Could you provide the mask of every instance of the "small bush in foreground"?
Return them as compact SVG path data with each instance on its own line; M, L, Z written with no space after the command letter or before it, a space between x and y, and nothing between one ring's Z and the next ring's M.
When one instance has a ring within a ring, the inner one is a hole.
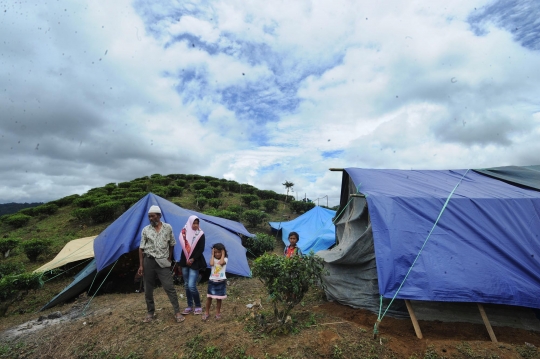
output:
M244 240L244 246L248 249L248 253L255 257L257 257L265 253L265 252L269 252L273 250L275 246L275 240L273 236L262 233L257 233L255 237L252 238L248 237Z
M25 269L23 264L19 262L15 263L4 263L0 264L0 279L8 275L17 275L23 273Z
M253 268L253 276L259 279L264 285L271 299L277 324L282 325L293 308L302 301L309 288L322 283L321 278L324 273L323 259L314 255L312 251L310 254L302 257L296 256L289 258L272 254L265 254L255 260Z
M24 252L30 261L31 262L36 262L38 257L46 251L50 245L50 241L42 239L34 239L22 243L22 247Z

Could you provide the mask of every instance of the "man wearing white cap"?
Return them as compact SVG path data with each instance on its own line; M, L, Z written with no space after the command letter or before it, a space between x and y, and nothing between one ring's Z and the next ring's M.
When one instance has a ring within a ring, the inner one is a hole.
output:
M185 318L181 314L178 300L172 277L169 269L171 262L175 240L171 225L161 222L161 210L159 206L154 205L149 208L148 217L151 223L142 229L139 253L140 266L138 270L138 274L143 276L145 286L145 298L147 306L147 315L143 321L146 323L154 320L155 308L153 292L155 285L155 280L156 274L159 279L175 311L175 318L178 323L182 322Z

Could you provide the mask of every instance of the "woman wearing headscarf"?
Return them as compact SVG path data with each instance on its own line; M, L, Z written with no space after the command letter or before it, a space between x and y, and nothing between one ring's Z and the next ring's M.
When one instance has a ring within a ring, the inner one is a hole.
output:
M188 218L188 220L181 232L179 239L182 249L179 265L182 269L182 273L185 283L186 295L188 307L184 310L182 314L187 315L193 313L196 315L202 314L202 310L200 296L196 286L200 269L205 269L207 264L203 254L205 246L205 234L199 226L199 218L193 215Z

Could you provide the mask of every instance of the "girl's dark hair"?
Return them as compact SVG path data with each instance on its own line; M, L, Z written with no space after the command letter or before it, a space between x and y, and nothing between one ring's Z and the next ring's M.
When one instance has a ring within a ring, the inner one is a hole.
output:
M219 251L224 250L225 256L226 257L228 258L228 254L226 249L224 245L221 243L216 243L211 247Z
M298 233L293 231L289 233L289 237L292 235L296 236L298 243L300 240L300 238Z

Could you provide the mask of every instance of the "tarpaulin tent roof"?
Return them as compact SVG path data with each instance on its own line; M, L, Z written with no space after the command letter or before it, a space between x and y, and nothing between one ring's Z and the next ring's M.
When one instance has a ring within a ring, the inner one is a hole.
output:
M66 244L60 252L56 255L54 259L35 270L34 269L34 273L43 272L57 268L69 263L77 261L94 257L93 242L96 236L91 236L72 240Z
M528 187L533 189L540 190L540 165L536 165L534 166L509 166L489 168L479 169L473 169L477 172L506 182L512 184L520 186Z
M335 243L335 227L332 220L336 213L335 211L323 208L319 206L315 207L293 220L285 222L269 222L269 225L275 230L281 230L282 234L282 239L285 245L289 245L288 237L290 232L294 231L298 233L300 237L300 241L298 242L298 246L305 255L311 251L316 252L327 249Z
M181 247L177 241L181 230L186 223L189 216L200 214L196 212L184 209L156 195L149 193L130 208L95 238L94 243L95 263L93 263L98 273L115 262L121 255L138 249L141 238L142 229L148 224L147 213L150 206L157 205L161 208L162 214L161 220L171 225L177 243L174 248L174 257L176 261L180 260ZM200 227L205 233L206 238L204 255L209 264L212 245L219 242L223 243L230 254L227 269L228 273L244 276L250 276L251 272L246 257L246 250L242 245L241 240L237 233L242 233L252 236L241 223L205 215L201 215ZM72 289L75 285L75 281L63 291L42 309L42 310L52 306L51 302L57 303L68 299L79 293ZM80 282L87 277L81 275L82 271L78 276ZM90 274L87 267L82 272Z
M343 272L341 264L367 264L376 271L376 278L368 278L368 282L378 281L377 293L385 297L429 301L475 302L501 304L540 308L540 192L522 188L471 171L461 170L450 171L383 170L347 168L343 175L341 209L354 206L355 201L360 202L355 214L350 211L346 213L360 219L357 224L346 223L345 214L339 216L344 226L338 234L339 244L332 250L318 253L330 264L335 263L334 279L357 274ZM351 192L365 195L365 199L359 197L348 205ZM354 233L351 240L340 241L340 237L347 237L346 231ZM367 202L369 218L364 215L361 208ZM344 293L343 288L336 288L336 296ZM343 283L349 287L357 283Z

